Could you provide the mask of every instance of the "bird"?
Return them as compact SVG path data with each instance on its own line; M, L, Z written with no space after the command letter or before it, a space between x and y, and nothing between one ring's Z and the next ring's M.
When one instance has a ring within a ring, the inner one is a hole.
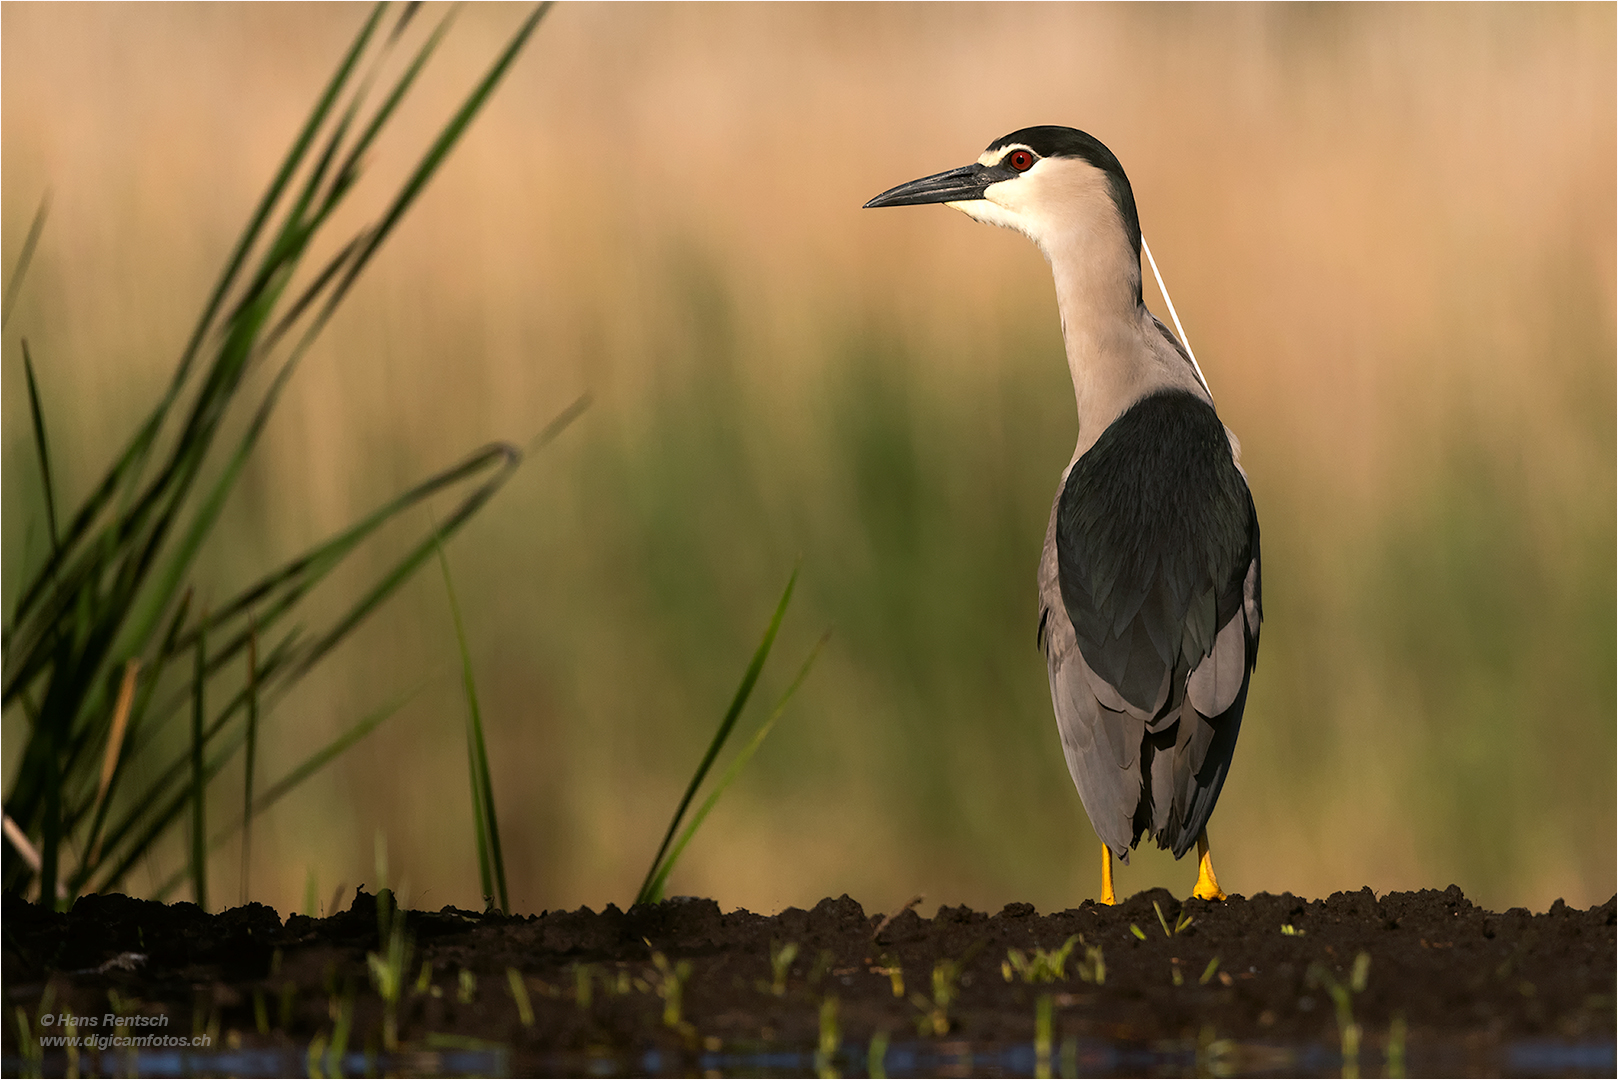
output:
M1262 618L1259 523L1236 437L1221 421L1194 355L1143 303L1142 232L1132 187L1118 159L1098 138L1072 127L1049 125L1020 129L993 141L974 163L898 185L867 201L866 208L943 204L979 222L1016 230L1032 240L1050 264L1077 410L1078 438L1052 506L1037 574L1038 644L1045 654L1056 723L1069 772L1102 845L1102 903L1116 904L1112 860L1124 862L1145 835L1180 859L1195 845L1199 854L1196 898L1226 900L1213 867L1206 826L1229 773L1256 659Z

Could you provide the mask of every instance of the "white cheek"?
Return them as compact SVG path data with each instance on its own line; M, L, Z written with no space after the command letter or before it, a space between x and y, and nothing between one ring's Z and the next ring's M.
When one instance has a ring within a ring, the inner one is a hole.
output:
M1035 217L1017 207L1005 205L1003 193L999 199L993 197L997 194L992 188L987 193L989 198L949 203L947 205L964 213L976 221L1017 231L1027 237L1044 251L1043 238L1044 231Z
M975 221L1021 231L1023 227L1020 216L1011 210L987 199L975 199L946 203L950 207L964 213Z

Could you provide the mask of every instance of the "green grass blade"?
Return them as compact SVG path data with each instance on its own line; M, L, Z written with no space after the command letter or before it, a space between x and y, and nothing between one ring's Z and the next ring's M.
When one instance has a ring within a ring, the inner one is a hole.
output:
M290 304L271 329L267 331L259 348L262 353L270 352L330 287L341 271L349 265L366 240L366 234L362 232L352 238L338 251Z
M336 185L340 186L357 173L360 162L403 100L450 27L459 9L451 7L416 54L346 156L337 173ZM390 42L396 41L409 15L407 14L390 37Z
M14 310L16 298L27 275L48 215L51 198L48 189L42 197L5 290L3 302L0 306L0 330L4 329Z
M347 611L325 635L313 642L296 672L300 675L327 653L385 600L431 556L437 545L447 540L502 486L520 462L520 453L506 444L497 444L478 453L478 460L497 460L500 466L498 472L467 497L446 520L404 557L364 596Z
M314 338L309 334L276 378L249 430L148 590L139 587L201 462L261 334L318 222L304 222L304 213L352 118L355 105L340 119L305 188L244 295L229 316L225 340L180 439L173 461L152 491L167 493L157 518L146 531L141 552L126 562L122 592L135 605L112 652L131 655L143 649L163 612L172 604L200 546L209 534L297 360ZM237 250L183 360L177 382L191 362L205 326L210 325L227 288L296 169L303 160L359 60L382 12L376 8L311 117ZM351 265L340 281L346 287L359 267ZM329 314L340 296L332 296L325 310ZM141 511L154 505L153 498L142 499Z
M528 444L524 452L531 455L546 446L562 433L568 426L588 409L593 401L591 394L587 392L582 394L548 423Z
M480 893L486 910L495 903L495 890L492 865L489 851L487 818L471 725L466 725L466 756L472 800L474 831L474 838L480 874Z
M395 21L378 57L372 48L385 9L379 4L371 12L321 94L229 255L162 396L62 532L32 358L25 354L53 543L50 557L27 580L1 629L4 705L22 701L31 715L30 732L4 808L41 846L41 883L50 895L60 874L59 847L89 822L88 858L71 875L77 885L102 875L115 857L125 869L190 804L194 832L205 838L205 787L243 740L258 744L258 717L378 607L503 484L521 458L511 446L487 448L297 563L287 566L221 612L199 619L179 643L170 638L145 665L154 675L139 693L112 785L126 775L121 765L172 727L184 725L185 704L151 697L173 646L196 649L189 745L142 800L96 793L118 671L129 660L150 655L154 638L184 600L189 576L297 363L371 258L436 172L514 61L549 5L536 7L425 151L376 223L361 230L299 295L292 282L316 235L357 180L363 155L389 124L443 35L448 19L435 29L376 110L362 122L362 109L387 51L416 13L410 6ZM410 551L318 635L272 630L372 530L442 485L477 478L478 485L449 519ZM308 323L252 410L245 432L215 466L215 445L250 370L275 344L279 328ZM257 651L256 633L270 629L277 637L265 664L253 663L252 684L209 717L203 695L207 680L244 650ZM8 289L6 316L43 221L43 208ZM35 875L6 856L5 885L16 888ZM503 861L490 868L504 897ZM193 837L192 877L200 871ZM492 818L492 793L480 801ZM147 470L162 444L160 467Z
M516 461L510 448L495 446L479 452L394 499L351 528L296 559L229 602L227 611L211 617L206 625L210 632L220 632L227 624L227 617L244 616L258 605L255 617L260 632L284 616L370 534L413 504L446 487L495 466L500 468L466 499L439 534L446 537L503 483ZM375 589L339 619L336 627L326 633L317 644L303 647L294 672L283 674L280 681L290 681L308 668L355 627L366 612L379 604L405 577L398 566ZM246 647L247 633L245 629L224 649L214 653L211 663L220 667ZM181 648L194 642L196 629L181 637Z
M130 800L121 814L109 827L98 858L84 866L77 880L79 889L116 857L124 863L120 874L145 853L147 847L187 804L189 797L190 752L188 747L174 759L156 782L149 783L137 797ZM246 735L242 731L224 749L215 751L216 765L210 764L205 771L209 780L233 754ZM205 748L218 736L228 720L228 715L217 718L204 732L203 741ZM265 665L266 669L276 660L273 656ZM234 703L226 712L231 713L237 707Z
M99 800L86 843L86 850L92 854L80 867L70 883L70 892L75 895L81 891L100 862L104 852L114 849L126 829L105 840L101 837L109 809L125 774L124 764L133 759L138 751L138 735L159 683L168 665L179 652L178 640L189 613L190 594L188 593L172 620L157 658L138 690L125 733L124 750L115 766L105 799ZM70 828L76 819L69 814Z
M328 301L328 307L334 307L421 192L489 98L541 20L553 5L553 0L547 0L537 5L514 34L501 54L432 144L381 219L370 239Z
M482 449L390 500L345 530L326 539L233 596L210 618L210 632L220 633L233 622L246 619L251 611L260 633L272 627L372 534L407 510L438 493L491 469L496 469L456 512L442 531L446 537L454 531L453 523L462 522L503 484L520 461L513 448L496 443ZM216 657L217 663L227 663L247 645L245 628ZM355 620L351 612L338 622L351 625Z
M176 373L170 398L165 400L165 406L172 401L224 301L269 218L303 161L366 49L387 5L379 2L374 7L307 119L231 254L188 344Z
M463 622L446 555L441 542L437 547L437 554L443 576L458 644L463 686L468 708L466 731L475 827L482 889L487 904L498 899L501 912L510 911L490 773L470 653Z
M291 684L399 586L428 553L435 551L502 485L521 459L513 448L497 444L481 451L401 495L343 533L311 550L234 598L208 621L210 630L218 630L227 618L260 604L255 620L259 633L285 613L362 540L392 517L444 488L496 465L499 470L477 489L409 555L388 572L370 592L337 620L336 625L293 657L279 663L275 658L258 667L260 691ZM590 403L587 395L573 402L548 424L535 444L549 443L577 418ZM150 789L133 802L140 807L160 807L162 790L176 781L184 767L184 758L173 763ZM245 702L233 702L205 733L205 741L214 737ZM106 848L110 853L138 823L131 818L107 838ZM215 655L213 664L224 662L247 642L243 637ZM194 636L194 630L177 643L182 649ZM503 857L494 893L503 874ZM479 800L479 805L488 806L492 801Z
M226 339L168 467L118 529L121 534L140 534L140 554L132 557L122 592L133 594L168 530L170 521L200 464L225 402L229 400L253 350L253 344L312 233L295 206L243 298L230 313ZM356 38L243 233L183 355L167 396L77 517L69 539L76 544L116 490L135 474L179 391L205 337L273 211L313 145L359 61L383 11L379 5ZM202 513L139 608L131 626L120 639L118 653L132 653L149 636L157 619L178 593L179 579L194 555L194 538L206 535L214 515L208 509L221 503L240 470L236 467L217 483ZM366 231L364 240L299 351L307 347L378 243L426 181L420 166L390 208L388 224ZM36 601L55 567L53 562L24 592L8 628L20 624ZM448 149L442 134L428 153L434 169ZM27 680L8 672L5 698L7 703ZM494 85L487 76L473 95L473 114ZM499 74L516 54L509 45L495 66ZM295 359L271 391L266 406L274 403ZM511 45L517 46L527 37L535 20L532 15ZM161 504L167 507L154 523L135 529ZM471 119L465 105L451 129Z
M477 836L477 868L485 906L495 903L495 877L489 842L490 813L489 772L482 750L482 718L477 710L477 686L472 677L472 655L466 645L466 628L461 621L461 605L455 598L455 584L450 579L450 562L443 552L443 544L437 544L438 565L443 571L443 589L450 599L450 618L455 624L455 639L461 650L461 686L466 694L466 770L471 778L472 800L472 831Z
M191 732L191 761L192 765L191 790L192 817L190 866L195 903L207 911L207 862L205 804L205 791L203 730L205 725L206 635L200 632L196 639L195 653L196 657L193 685L194 699Z
M55 492L43 412L38 391L35 372L27 339L21 341L33 428L41 472L51 549L53 554L59 547L59 532L57 522Z
M121 607L131 601L200 463L219 415L232 394L250 349L254 318L261 322L268 312L264 305L266 288L255 288L238 304L230 319L230 331L168 467L131 509L109 525L107 535L127 551L113 607ZM375 8L310 115L234 249L181 358L167 393L75 518L63 549L73 548L85 537L114 494L138 476L141 466L181 390L203 342L273 211L299 168L365 50L384 9ZM61 553L23 591L7 630L23 624L54 576ZM28 661L20 672L8 662L5 698L7 703L41 665L38 649L28 649ZM157 603L148 604L159 612L172 600L177 586L170 582ZM154 615L144 615L141 637L149 634ZM276 275L261 270L256 280L272 280ZM75 580L91 577L86 566ZM267 259L276 262L278 242ZM8 639L7 661L15 656ZM156 523L148 519L161 507ZM47 622L56 612L42 612Z
M258 684L257 629L256 622L249 617L247 707L243 809L243 836L241 852L241 874L240 903L244 905L249 902L252 835L252 814L258 731Z
M408 0L401 11L390 34L390 40L398 39L412 21L423 5L421 0Z
M296 649L282 648L260 670L259 694L281 695L401 585L437 546L449 538L506 480L520 459L510 447L495 445L476 454L400 496L351 529L294 562L307 577L291 581L278 573L268 580L298 587L293 601L303 595L364 537L385 521L446 486L494 466L497 470L464 500L451 515L379 580L377 584L320 636ZM128 816L109 831L104 850L112 853L127 835L136 835L141 816L163 806L164 792L177 783L187 767L188 757L177 757L133 804ZM284 597L262 588L253 588L232 604L243 612L254 602L268 602L267 612L257 618L260 632L288 611ZM213 722L204 733L204 743L213 740L246 704L245 690ZM156 838L149 830L138 833L137 847ZM194 630L177 643L182 649L195 640ZM234 655L237 643L227 651Z
M77 606L75 617L79 627L67 665L75 671L64 685L54 713L67 730L78 725L81 714L100 714L106 689L96 674L112 656L113 661L142 653L157 623L179 593L182 578L240 469L240 462L227 469L158 579L156 588L143 591L144 582L200 468L218 422L220 409L200 400L192 422L157 486L143 499L125 522L115 524L87 554L88 562L74 578L75 591L65 594L59 589L56 603L46 605L50 614L65 613L70 597ZM53 638L54 618L37 626L36 646ZM27 665L13 674L13 685L25 685L32 672ZM28 657L41 671L47 665L44 656L35 650ZM47 666L62 675L63 664L52 658ZM103 585L107 569L115 562L110 585ZM238 358L215 366L239 367ZM243 348L227 346L226 353L240 354ZM222 392L227 399L235 387L231 383ZM263 311L255 311L254 319L262 319Z
M735 780L769 734L793 697L806 678L830 636L829 632L820 638L768 717L751 739L736 755L672 847L647 892L646 902L655 903L662 899L668 878L686 847L723 793Z
M76 517L70 539L77 540L103 510L116 491L138 481L146 459L186 381L200 349L273 212L297 173L366 49L386 5L377 3L308 118L237 242L180 359L169 388L107 476ZM138 518L172 477L167 475L152 485L131 517ZM230 321L234 324L244 305L262 291L265 273L262 268L245 300L239 301ZM268 265L282 258L286 228L264 260ZM210 383L217 381L210 372Z
M251 818L259 816L358 743L398 711L421 689L417 686L408 693L391 701L368 714L309 757L256 798L250 811L214 835L209 842L209 849L217 849L227 842ZM134 865L139 855L131 854L98 886L98 891L105 892L113 888ZM153 893L153 899L163 900L184 882L186 870L176 872Z
M493 468L495 472L467 497L434 535L428 537L318 639L291 652L286 638L260 670L260 695L269 690L281 692L302 676L402 584L436 544L451 536L504 483L518 463L518 454L508 446L494 445L476 453L388 503L355 526L298 559L231 601L227 612L217 613L206 623L210 631L223 630L224 615L245 615L257 604L254 616L260 632L283 616L369 534L402 511L442 489ZM109 853L137 828L140 815L162 805L162 791L177 780L187 766L186 757L175 760L152 787L131 805L136 808L110 831L105 848ZM226 724L247 708L245 690L204 731L204 742L211 741ZM216 670L246 647L247 633L245 629L224 650L210 650L210 670ZM579 412L572 407L550 425L556 431ZM193 643L197 630L193 630L178 642L181 648Z
M41 859L39 900L42 905L54 905L59 875L58 860L61 814L61 782L58 725L48 722L37 723L35 730L42 733L45 750L42 780L44 784L44 816L39 850Z
M428 38L353 145L347 150L313 216L304 221L304 212L314 203L318 187L335 159L343 137L356 116L371 79L368 75L354 98L307 183L291 219L304 231L311 234L327 220L358 180L361 161L408 92L444 36L458 11L452 7ZM269 352L314 305L323 294L331 301L308 329L297 350L301 352L318 332L339 299L330 288L340 272L351 269L353 274L343 279L344 285L361 270L356 261L372 246L377 227L367 227L351 238L295 300L265 336L260 352ZM388 38L384 53L390 51L410 15L404 15ZM296 234L291 232L284 237L295 244Z
M728 738L756 683L772 647L794 589L800 568L795 567L769 624L744 674L732 702L679 804L636 898L635 903L650 902L652 884L657 877L664 858L691 801Z

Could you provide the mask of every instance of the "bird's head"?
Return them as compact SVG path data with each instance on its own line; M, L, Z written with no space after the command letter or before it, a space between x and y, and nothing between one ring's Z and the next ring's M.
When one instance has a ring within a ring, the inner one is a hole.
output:
M1083 131L1061 126L1037 126L1016 131L994 141L973 164L914 180L886 191L865 203L866 208L943 203L979 221L1017 230L1032 239L1053 262L1056 251L1070 242L1089 248L1126 244L1134 254L1137 276L1141 229L1130 184L1118 160L1103 143Z

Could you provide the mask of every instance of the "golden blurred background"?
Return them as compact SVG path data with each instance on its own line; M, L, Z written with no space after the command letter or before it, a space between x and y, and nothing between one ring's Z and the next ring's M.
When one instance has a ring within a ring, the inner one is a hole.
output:
M846 892L878 911L905 901L1067 908L1097 893L1097 844L1063 765L1035 637L1034 562L1076 427L1047 267L1029 243L940 208L861 212L861 202L896 183L970 161L999 134L1041 122L1084 127L1116 151L1133 181L1144 227L1227 422L1240 436L1264 531L1267 619L1240 749L1211 830L1225 887L1240 894L1459 886L1490 907L1599 904L1615 892L1615 25L1613 6L579 5L553 10L506 83L301 369L232 505L199 587L220 597L487 440L525 441L583 391L594 405L515 478L448 549L476 666L515 908L627 905L797 558L801 583L743 736L826 628L833 642L777 730L688 851L669 889L767 912ZM81 499L167 380L215 273L299 123L366 12L359 5L6 5L0 9L0 254L9 273L43 192L51 217L2 345L5 604L46 549L18 338L30 340L66 501ZM431 566L265 723L263 783L384 700L427 681L399 715L267 816L253 843L253 896L286 912L372 877L379 831L413 906L479 906L456 643L441 578ZM370 170L397 177L523 16L516 7L469 7ZM1153 850L1121 873L1120 888L1190 890L1195 868ZM127 883L140 892L183 864L180 836ZM237 898L234 849L215 861L215 897ZM22 721L6 717L6 779L16 768ZM236 767L213 791L222 808L240 799Z

